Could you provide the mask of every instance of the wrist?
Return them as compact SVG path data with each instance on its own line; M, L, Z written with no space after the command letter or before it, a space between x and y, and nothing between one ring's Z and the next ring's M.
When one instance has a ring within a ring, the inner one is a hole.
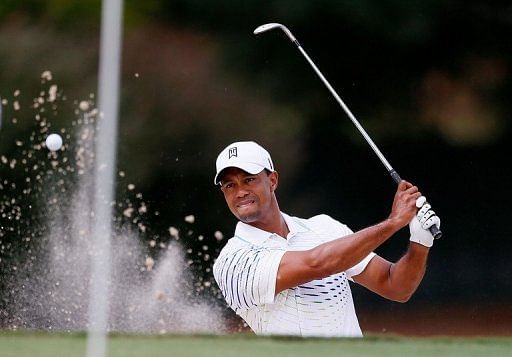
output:
M400 230L403 226L399 219L395 218L388 217L383 223L388 227L393 234Z
M434 239L432 235L428 230L422 229L419 223L415 217L410 225L410 241L421 245L428 248L432 247Z
M412 236L410 237L411 247L418 247L430 249L433 245L433 238L430 240L420 240L415 237Z

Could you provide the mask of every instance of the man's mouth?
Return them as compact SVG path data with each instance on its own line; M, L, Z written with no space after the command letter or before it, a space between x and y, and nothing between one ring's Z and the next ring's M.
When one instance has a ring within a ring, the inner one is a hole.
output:
M243 200L239 202L238 202L236 206L239 208L244 208L249 206L255 203L255 200L251 199L245 199L247 200Z

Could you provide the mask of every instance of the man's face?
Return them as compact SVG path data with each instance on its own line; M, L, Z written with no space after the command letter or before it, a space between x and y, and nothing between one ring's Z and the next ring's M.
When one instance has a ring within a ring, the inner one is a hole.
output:
M245 223L252 223L261 221L268 215L272 213L272 204L275 199L274 192L277 185L277 173L273 172L269 174L264 170L258 174L250 174L238 168L231 167L225 170L221 180L221 188L228 206L232 213L241 221Z

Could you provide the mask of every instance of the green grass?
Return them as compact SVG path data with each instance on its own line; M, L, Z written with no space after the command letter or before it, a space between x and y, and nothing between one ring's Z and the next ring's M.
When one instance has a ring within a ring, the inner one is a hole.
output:
M257 337L250 335L241 334L228 336L151 336L113 335L108 338L108 357L149 356L153 357L164 356L209 356L236 357L240 356L289 357L311 356L315 357L326 356L436 356L512 356L512 338L419 338L372 336L361 339L313 339ZM0 357L64 356L69 357L85 355L86 345L86 336L82 334L12 332L0 332Z

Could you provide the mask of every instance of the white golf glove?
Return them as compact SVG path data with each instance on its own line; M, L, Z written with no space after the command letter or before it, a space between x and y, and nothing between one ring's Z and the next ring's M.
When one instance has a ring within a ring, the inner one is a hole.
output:
M429 230L430 227L435 224L440 229L440 219L431 208L430 204L428 204L425 197L421 196L416 200L416 205L419 209L416 216L413 218L409 224L410 232L410 241L415 242L427 247L432 247L434 239L432 235Z

